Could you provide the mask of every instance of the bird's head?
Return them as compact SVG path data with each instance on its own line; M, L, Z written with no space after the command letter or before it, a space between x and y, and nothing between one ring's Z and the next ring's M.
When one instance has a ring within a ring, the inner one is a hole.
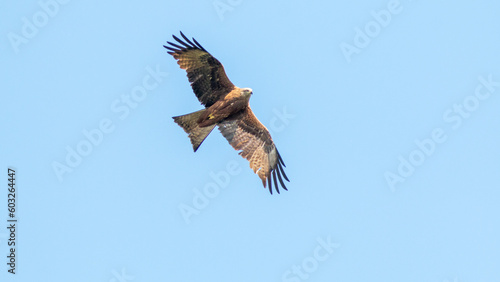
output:
M250 97L253 93L252 89L250 88L242 88L241 91L241 96L245 97L245 98L249 99Z

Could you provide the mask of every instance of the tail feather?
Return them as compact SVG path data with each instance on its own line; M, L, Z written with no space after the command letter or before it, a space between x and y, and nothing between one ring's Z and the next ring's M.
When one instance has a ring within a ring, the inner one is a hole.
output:
M194 152L196 152L199 147L205 139L208 136L215 126L215 124L208 126L204 127L200 127L197 122L200 116L204 113L205 109L185 115L173 117L174 121L180 126L181 126L188 135L193 146Z

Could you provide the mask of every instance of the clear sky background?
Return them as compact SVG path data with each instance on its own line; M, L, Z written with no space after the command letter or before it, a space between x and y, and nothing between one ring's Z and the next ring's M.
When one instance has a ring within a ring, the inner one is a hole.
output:
M0 5L1 94L0 149L0 280L5 281L386 281L446 282L500 281L500 147L500 25L498 1L249 1L245 0L171 1L32 1L3 1ZM161 45L181 31L197 40L223 64L233 84L254 89L250 103L259 120L269 128L286 165L289 191L272 195L216 129L195 154L185 132L170 118L202 109L190 87L185 74ZM8 273L7 168L16 169L16 275Z

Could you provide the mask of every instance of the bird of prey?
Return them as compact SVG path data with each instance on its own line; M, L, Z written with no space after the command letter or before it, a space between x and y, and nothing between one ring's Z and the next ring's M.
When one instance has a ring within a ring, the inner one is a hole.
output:
M186 70L188 79L195 94L200 102L206 108L189 114L173 117L175 123L182 127L189 137L195 152L216 125L234 149L238 151L241 156L249 161L251 169L259 176L262 181L264 188L266 188L266 181L271 195L273 183L276 190L279 194L278 179L282 188L287 190L283 180L289 181L283 169L285 165L266 127L256 118L249 105L249 100L253 90L249 88L240 88L232 84L225 72L222 64L199 44L195 39L190 40L180 31L183 41L174 35L172 36L177 43L167 42L169 46L164 46L175 59L181 68Z

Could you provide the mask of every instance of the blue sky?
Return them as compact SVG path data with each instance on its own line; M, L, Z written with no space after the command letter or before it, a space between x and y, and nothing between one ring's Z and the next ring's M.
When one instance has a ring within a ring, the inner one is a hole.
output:
M0 254L4 259L0 271L1 281L437 281L500 281L500 242L499 202L500 136L500 74L498 1L455 2L431 1L294 1L282 2L233 0L120 2L45 0L1 3L0 37L3 116L0 120L0 167L6 184L8 167L16 170L16 275L8 274L7 185L0 196ZM184 74L162 45L180 30L194 38L223 63L229 77L235 85L254 89L250 103L256 116L269 128L286 165L290 191L271 196L245 161L228 144L218 131L214 131L195 154L185 133L170 118L201 109Z

